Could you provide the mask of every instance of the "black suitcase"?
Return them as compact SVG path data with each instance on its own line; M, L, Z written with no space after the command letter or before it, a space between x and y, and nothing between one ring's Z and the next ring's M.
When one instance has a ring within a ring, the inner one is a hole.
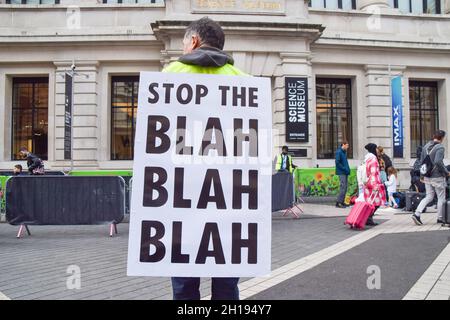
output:
M410 211L415 212L415 211L423 198L424 198L426 194L425 193L411 192L406 192L406 196L405 203L406 204L405 209L406 211ZM424 212L426 212L426 208L425 207Z
M406 202L405 210L415 212L416 210L423 198L425 198L425 193L413 192L406 192L406 197L405 204ZM426 206L425 209L422 211L425 212L427 211L427 207Z

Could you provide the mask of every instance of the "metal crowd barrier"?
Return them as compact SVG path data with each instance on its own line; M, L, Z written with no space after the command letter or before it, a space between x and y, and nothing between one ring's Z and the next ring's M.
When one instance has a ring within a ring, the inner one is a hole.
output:
M16 176L9 179L6 184L6 219L11 225L20 226L17 237L20 238L25 228L30 235L28 226L33 225L87 225L110 224L110 236L117 232L117 225L123 220L125 212L125 180L121 177L104 176L98 177L46 176Z

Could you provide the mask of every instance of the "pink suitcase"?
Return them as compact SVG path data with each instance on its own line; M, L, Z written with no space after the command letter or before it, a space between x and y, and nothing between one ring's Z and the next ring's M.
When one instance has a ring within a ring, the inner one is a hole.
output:
M364 229L368 219L375 209L373 202L376 193L374 192L371 197L370 203L364 202L356 202L352 208L349 215L346 219L345 224L350 226L352 228L360 229Z

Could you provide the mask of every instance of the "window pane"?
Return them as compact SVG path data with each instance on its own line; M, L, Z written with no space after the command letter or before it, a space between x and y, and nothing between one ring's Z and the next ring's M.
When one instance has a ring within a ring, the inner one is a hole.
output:
M112 111L111 115L112 123L111 154L111 160L132 160L134 151L134 140L136 121L138 96L139 77L132 76L128 77L112 77Z
M329 9L338 9L338 0L326 0L326 8Z
M423 143L429 142L427 141L431 139L435 131L437 130L438 126L437 121L436 112L430 111L424 111L422 114L422 129Z
M351 146L352 134L351 103L351 84L350 80L342 79L332 79L318 78L316 81L316 99L317 121L317 142L318 158L327 159L333 158L336 150L340 142L347 139ZM349 148L348 153L349 158L352 158L352 150Z
M27 147L32 152L44 160L48 160L48 78L15 78L13 81L12 121L12 148L11 152L13 161L21 158L18 155L18 150L22 147Z
M416 159L416 150L418 146L422 146L430 140L433 134L438 128L438 99L437 82L428 82L410 81L409 84L410 110L411 146L411 157Z
M416 158L416 151L418 146L422 146L421 132L420 123L420 115L419 110L410 110L410 117L411 139L411 156L412 158Z
M324 8L324 0L311 0L311 5L309 5L313 8Z
M318 138L317 142L318 148L318 158L322 159L333 158L334 156L334 151L333 134L332 129L333 131L332 120L332 109L317 109L317 134Z
M342 3L342 7L343 5L342 9L347 10L351 10L356 8L353 8L352 4L352 0L343 0Z
M330 85L324 84L317 84L316 89L316 100L317 98L316 104L316 108L331 108L331 89Z
M33 143L34 141L33 151L36 155L42 159L47 160L48 140L48 109L35 109L34 112L33 136Z
M37 83L35 86L35 95L34 106L37 108L47 108L48 106L48 83Z
M436 109L437 107L437 88L429 87L422 87L420 100L421 108L424 109Z
M28 110L14 109L13 112L13 124L12 128L13 132L12 155L12 159L17 160L21 158L18 154L20 147L26 147L30 150L32 150L33 143L32 142L32 110Z
M344 107L344 108L348 106L350 102L349 99L350 99L349 90L350 90L349 86L342 84L335 84L332 86L334 99L333 99L335 106L336 107L341 108L339 107Z
M398 0L398 8L400 12L405 13L409 13L411 12L410 7L410 0ZM415 0L417 1L419 0Z
M33 85L31 84L23 83L19 83L15 85L13 96L13 108L30 108L32 104L32 97Z
M334 117L333 121L335 125L334 126L336 131L335 135L336 137L334 145L333 156L334 158L334 153L341 142L345 140L349 140L348 137L351 137L352 132L351 117L349 110L343 109L339 109L334 111ZM350 146L347 152L347 157L352 159L352 145L350 142Z
M417 0L415 1L411 1L412 9L412 13L418 14L422 14L424 11L423 4L422 0Z

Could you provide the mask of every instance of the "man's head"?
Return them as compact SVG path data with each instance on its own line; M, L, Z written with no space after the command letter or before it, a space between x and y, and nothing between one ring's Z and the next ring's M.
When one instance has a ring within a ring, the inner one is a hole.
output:
M212 20L206 17L202 18L202 19L194 21L187 27L184 38L183 43L183 51L185 55L200 47L205 46L211 47L223 50L225 40L225 36L223 31L220 25Z
M26 157L27 156L29 152L27 148L25 147L21 147L19 150L19 154L23 157Z
M21 165L19 164L17 165L15 165L14 168L14 173L21 173L23 169Z
M348 141L344 140L341 144L341 148L345 151L347 151L349 147L349 145Z
M289 146L283 146L282 149L282 153L285 155L287 155L289 150L288 147Z
M446 134L446 132L442 130L438 130L434 133L433 138L433 140L441 143L444 139Z

